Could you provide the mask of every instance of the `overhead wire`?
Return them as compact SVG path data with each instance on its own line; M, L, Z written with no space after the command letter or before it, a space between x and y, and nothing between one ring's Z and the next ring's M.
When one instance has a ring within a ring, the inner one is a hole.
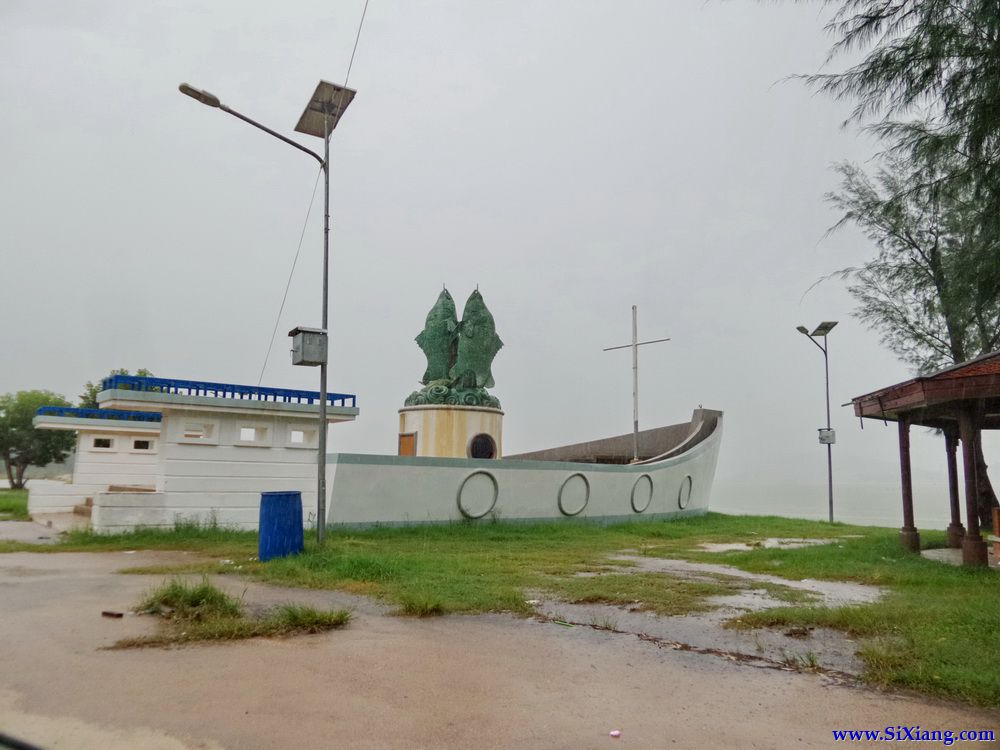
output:
M284 307L286 303L291 283L300 254L309 219L315 200L319 179L322 173L322 167L317 172L311 197L303 224L298 243L277 315L258 380L257 387L261 385L264 373L273 345Z
M259 376L257 385L260 386L262 381L280 322L294 273L301 250L305 233L314 203L319 180L324 168L329 169L329 164L322 166L317 174L300 237L280 305ZM358 26L343 86L346 88L348 83L358 47L361 33L370 0L365 0L360 20ZM342 89L338 97L337 112L341 112L344 90Z

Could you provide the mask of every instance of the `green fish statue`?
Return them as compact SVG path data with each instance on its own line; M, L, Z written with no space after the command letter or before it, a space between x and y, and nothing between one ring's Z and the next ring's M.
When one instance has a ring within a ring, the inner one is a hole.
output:
M458 324L455 303L446 287L440 294L436 302L427 315L424 329L415 339L427 358L427 367L421 381L424 385L448 379L450 370L456 361L456 343Z
M491 370L492 362L503 343L496 333L495 321L477 288L472 294L466 303L463 313L463 318L458 330L458 341L457 360L450 369L450 375L454 386L464 388L489 388L495 385Z

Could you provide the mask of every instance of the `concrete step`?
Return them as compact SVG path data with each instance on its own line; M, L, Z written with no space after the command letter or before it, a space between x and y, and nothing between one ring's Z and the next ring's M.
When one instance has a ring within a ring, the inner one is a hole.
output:
M86 517L91 517L92 513L92 504L90 502L82 504L74 505L73 514Z

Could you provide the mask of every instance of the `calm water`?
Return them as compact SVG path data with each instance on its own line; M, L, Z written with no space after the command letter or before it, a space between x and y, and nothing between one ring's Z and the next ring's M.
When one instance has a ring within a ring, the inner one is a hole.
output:
M827 485L764 484L742 485L718 481L714 486L709 509L725 513L774 515L826 521L828 514ZM859 484L840 483L834 485L834 520L864 525L898 527L902 525L901 491L898 482L882 484L871 483ZM945 529L951 519L946 486L914 483L914 505L915 521L918 528Z

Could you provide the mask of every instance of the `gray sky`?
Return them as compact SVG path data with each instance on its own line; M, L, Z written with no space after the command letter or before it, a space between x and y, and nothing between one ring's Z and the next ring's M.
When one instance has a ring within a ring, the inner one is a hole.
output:
M677 0L670 2L371 2L349 85L360 91L333 139L331 389L358 394L361 417L331 431L332 450L394 453L398 409L425 369L414 339L444 282L460 306L478 283L505 344L494 364L508 453L626 432L632 427L629 352L601 352L630 338L630 305L639 304L640 336L674 340L640 351L640 420L647 427L684 421L698 403L727 412L716 506L764 511L773 492L788 513L825 515L825 451L815 441L824 419L822 357L794 328L839 319L830 340L836 476L846 504L899 523L895 430L874 423L862 431L842 402L910 374L850 315L852 301L836 280L804 293L819 277L868 258L872 248L854 230L823 238L837 217L821 198L837 184L829 165L841 159L866 160L874 143L841 126L848 109L782 78L821 67L829 44L819 4ZM290 135L318 79L343 81L363 2L128 2L0 0L0 165L0 253L5 322L0 328L0 392L43 387L75 399L83 383L116 367L149 368L159 376L256 383L317 173L314 161L236 120L177 93L181 80L208 89L229 105ZM316 388L317 371L289 365L287 329L320 322L321 186L263 384ZM946 516L943 445L920 433L914 446L919 525Z

